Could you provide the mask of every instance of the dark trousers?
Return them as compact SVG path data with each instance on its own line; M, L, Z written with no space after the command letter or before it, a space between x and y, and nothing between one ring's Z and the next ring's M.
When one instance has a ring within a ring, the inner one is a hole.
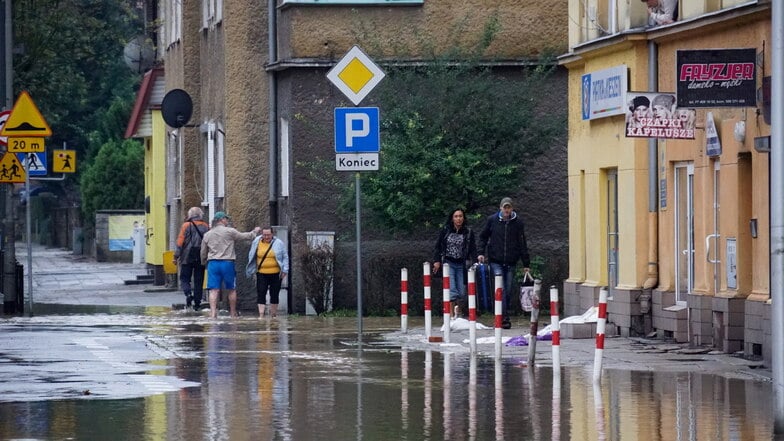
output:
M203 289L205 273L205 267L200 264L180 264L180 284L182 289L187 297L192 295L194 303L198 304L202 301L203 295ZM191 284L191 280L193 280L193 284Z
M270 304L279 305L279 295L281 287L281 282L280 273L266 274L257 273L256 276L257 298L257 304L266 305L266 293L269 288L270 300Z

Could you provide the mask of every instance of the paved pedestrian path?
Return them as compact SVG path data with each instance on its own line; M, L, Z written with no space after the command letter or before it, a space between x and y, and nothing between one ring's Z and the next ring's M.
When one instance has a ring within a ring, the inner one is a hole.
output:
M57 248L50 248L37 244L32 244L32 292L34 304L93 305L134 306L161 306L170 307L175 304L184 302L182 293L151 285L126 285L125 280L134 280L139 276L148 274L146 264L103 262L97 262L94 258L82 255L75 255L69 250ZM16 260L25 267L24 288L27 296L30 286L27 243L16 243Z

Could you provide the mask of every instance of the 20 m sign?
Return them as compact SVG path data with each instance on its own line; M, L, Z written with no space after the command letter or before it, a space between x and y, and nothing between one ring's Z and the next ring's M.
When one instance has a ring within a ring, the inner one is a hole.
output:
M43 138L39 137L25 137L21 138L9 138L8 143L8 151L12 153L39 153L45 151L45 144Z

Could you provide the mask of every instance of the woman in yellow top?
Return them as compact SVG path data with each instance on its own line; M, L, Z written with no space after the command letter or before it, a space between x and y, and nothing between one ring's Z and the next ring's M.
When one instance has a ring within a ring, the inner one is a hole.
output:
M285 244L281 240L274 236L271 228L266 227L262 229L262 234L255 239L250 248L245 274L249 277L256 275L257 302L259 311L259 317L264 317L266 306L266 294L269 289L270 301L270 317L276 317L279 303L279 294L282 282L286 277L289 271L289 259Z

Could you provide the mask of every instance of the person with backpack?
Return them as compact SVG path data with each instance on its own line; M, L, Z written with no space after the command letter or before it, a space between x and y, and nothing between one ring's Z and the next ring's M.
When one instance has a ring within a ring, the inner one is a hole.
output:
M474 233L466 224L465 211L459 208L452 211L445 224L440 230L435 246L433 262L433 273L438 274L442 264L446 262L449 266L450 292L450 301L454 304L452 314L455 318L467 311L466 292L466 266L475 260L477 254Z
M523 221L513 209L512 199L506 197L501 200L500 210L487 218L483 229L479 236L479 254L477 258L480 263L484 263L486 257L489 262L493 275L503 277L502 309L503 313L502 328L507 329L512 328L509 316L509 303L513 290L515 274L515 267L518 261L522 261L525 273L530 271L530 258L525 233Z
M203 210L198 207L190 207L185 221L182 225L176 243L176 249L174 255L174 263L180 267L180 284L186 298L186 307L199 311L203 297L203 288L205 272L205 268L201 261L201 245L204 234L209 230L209 226L203 219Z

